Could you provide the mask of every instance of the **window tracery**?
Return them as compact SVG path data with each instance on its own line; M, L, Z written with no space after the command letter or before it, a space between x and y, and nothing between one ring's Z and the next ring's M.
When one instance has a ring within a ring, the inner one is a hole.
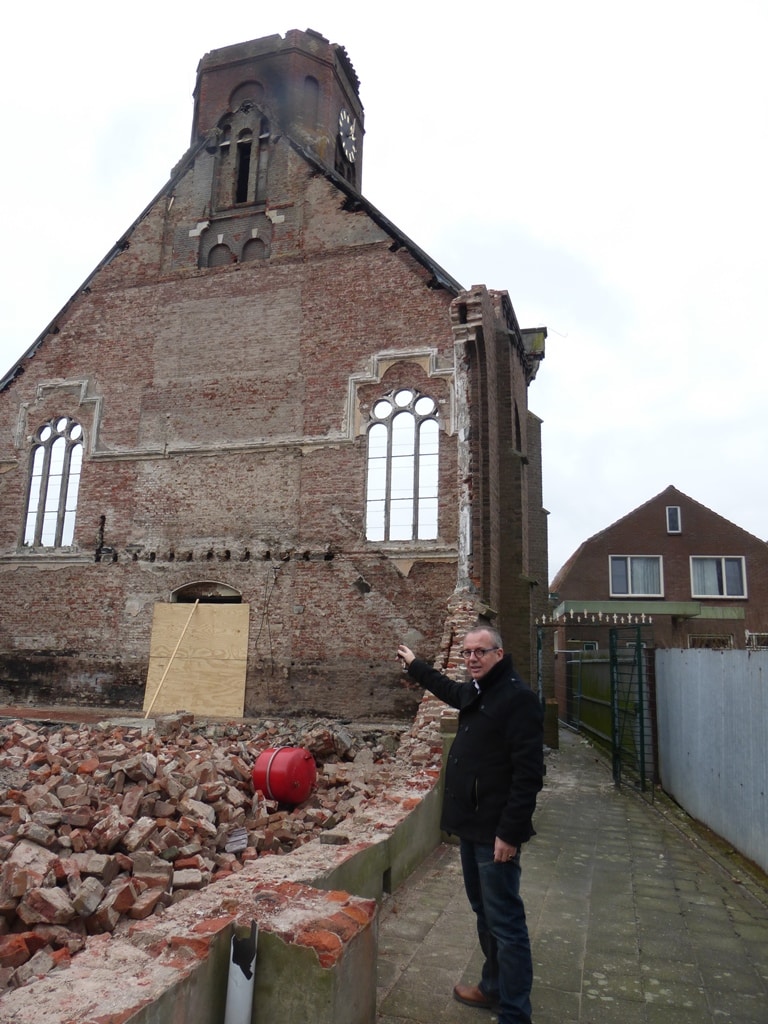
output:
M378 400L373 406L368 434L366 516L366 538L371 541L406 541L434 539L438 536L439 427L436 400L413 389L401 388Z
M30 479L24 534L24 546L56 548L70 546L73 542L83 450L83 433L81 424L67 416L52 418L37 431L32 449Z

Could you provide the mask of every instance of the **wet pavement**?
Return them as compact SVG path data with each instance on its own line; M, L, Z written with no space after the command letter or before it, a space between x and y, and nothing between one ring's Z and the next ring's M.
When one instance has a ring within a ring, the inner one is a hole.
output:
M607 761L581 738L561 728L560 749L547 755L548 772L535 820L538 835L523 849L522 882L534 958L533 1024L768 1024L768 881L661 795L650 801L629 787L615 789ZM482 963L471 913L463 891L457 846L443 844L383 906L380 918L377 1024L480 1024L497 1019L491 1012L463 1006L451 998L454 983L476 984Z

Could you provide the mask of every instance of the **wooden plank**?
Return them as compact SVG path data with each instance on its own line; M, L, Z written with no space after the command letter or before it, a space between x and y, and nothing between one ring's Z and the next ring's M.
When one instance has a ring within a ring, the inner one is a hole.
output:
M249 619L249 604L203 604L198 605L184 636L181 651L185 657L219 660L231 658L240 659L245 657L243 634L247 642ZM152 634L150 646L150 657L171 657L192 608L190 604L155 604Z
M146 719L152 710L159 696L168 673L179 649L193 616L199 605L199 600L195 600L192 610L188 618L185 623L170 659L167 663L150 703L143 714Z
M170 713L181 710L195 714L222 717L242 717L244 708L247 650L250 607L245 604L200 604L191 619L189 604L155 604L149 666L144 702L145 713L151 706L154 713ZM187 627L179 644L179 639L187 623Z
M242 717L244 708L245 680L245 663L232 660L207 662L200 659L186 660L176 658L154 703L153 713L157 714L184 711L203 716L226 717ZM144 704L151 704L167 664L166 660L150 660Z

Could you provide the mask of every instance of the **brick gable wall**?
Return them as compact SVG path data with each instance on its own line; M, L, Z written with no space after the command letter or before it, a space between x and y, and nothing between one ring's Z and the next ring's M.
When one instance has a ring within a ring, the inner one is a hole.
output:
M162 192L78 294L0 396L0 583L6 595L0 621L0 694L23 700L140 705L146 676L154 604L168 601L179 588L206 581L236 590L251 609L245 712L267 709L361 716L408 715L421 696L404 681L392 653L403 634L418 636L421 655L436 659L444 646L452 601L493 610L521 641L515 656L524 667L529 661L530 585L520 576L527 564L529 502L521 453L506 459L513 403L526 433L527 389L521 353L508 347L498 294L478 291L484 330L504 360L492 395L484 369L466 392L456 388L455 299L411 248L397 243L363 205L354 203L284 138L270 139L270 199L260 207L218 211L211 206L217 172L215 147L192 149ZM415 387L436 400L440 414L439 538L427 543L380 545L365 541L366 422L375 399L398 387ZM44 421L64 414L82 423L85 441L74 546L66 553L19 549L29 476L29 439ZM462 510L480 493L484 501L500 488L490 519L471 515L482 558L467 571L460 561ZM474 445L479 422L492 422L492 463L476 447L469 485L463 474L461 415ZM228 244L234 262L208 269L204 259L212 244ZM265 242L265 258L241 262L245 244L255 236Z

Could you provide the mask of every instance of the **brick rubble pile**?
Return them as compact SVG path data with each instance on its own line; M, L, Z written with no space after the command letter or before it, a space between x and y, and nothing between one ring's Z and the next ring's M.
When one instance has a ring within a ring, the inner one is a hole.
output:
M192 716L180 714L159 719L151 729L140 724L54 727L15 720L0 726L0 993L64 965L93 934L115 933L235 871L259 856L285 854L315 838L344 841L336 826L380 796L403 768L395 755L401 738L396 729L352 729L335 722L196 723ZM260 752L279 746L301 746L311 751L318 769L317 782L309 798L297 807L279 804L254 791L251 773ZM409 764L434 762L435 750L417 743L409 752Z

